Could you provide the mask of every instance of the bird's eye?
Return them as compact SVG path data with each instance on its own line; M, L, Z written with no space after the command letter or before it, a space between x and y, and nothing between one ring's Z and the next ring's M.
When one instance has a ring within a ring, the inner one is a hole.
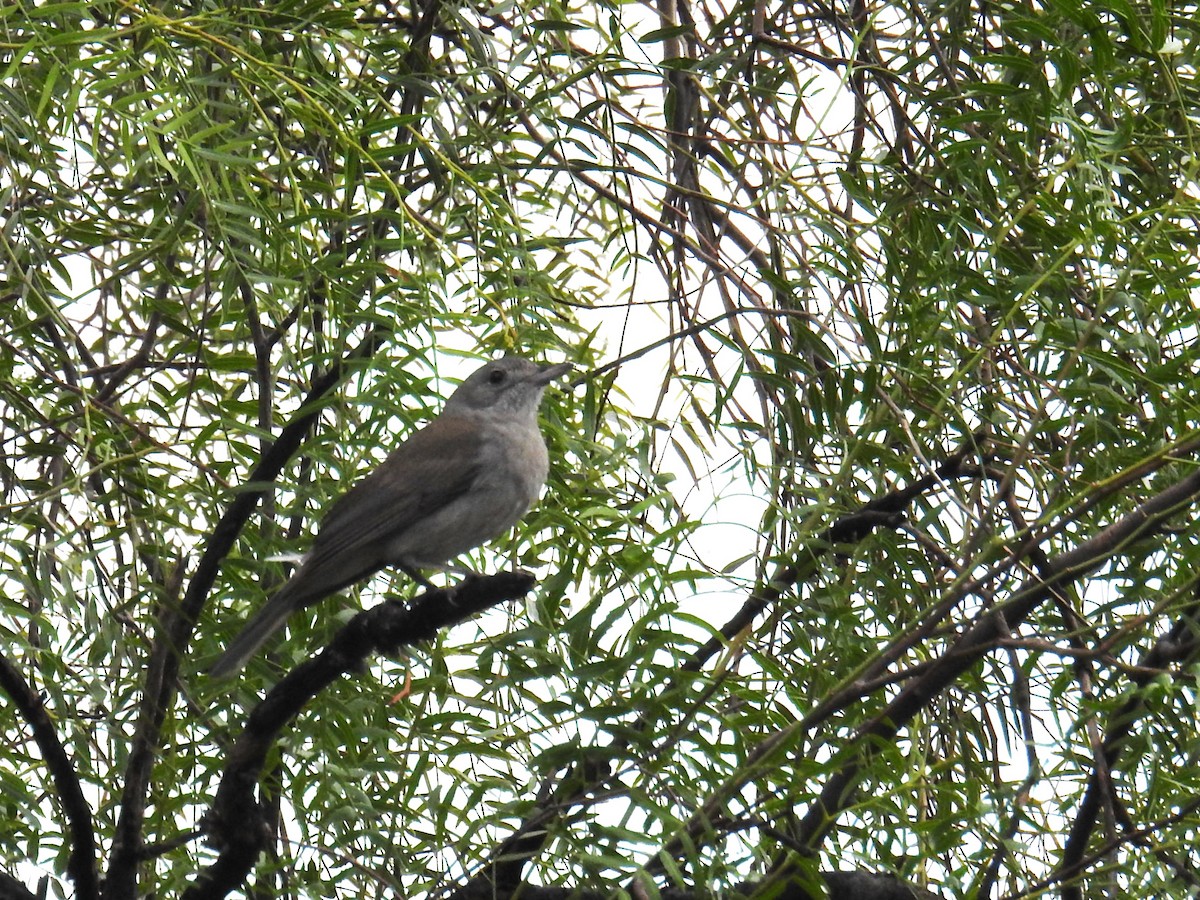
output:
M498 385L504 382L506 378L506 374L502 369L492 370L488 377L489 384Z

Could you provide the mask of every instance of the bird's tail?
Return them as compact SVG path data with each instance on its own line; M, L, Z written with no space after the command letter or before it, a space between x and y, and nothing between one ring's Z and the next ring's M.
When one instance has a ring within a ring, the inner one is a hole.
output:
M286 584L251 619L229 645L224 653L210 671L210 677L223 678L236 674L271 636L283 626L296 607Z

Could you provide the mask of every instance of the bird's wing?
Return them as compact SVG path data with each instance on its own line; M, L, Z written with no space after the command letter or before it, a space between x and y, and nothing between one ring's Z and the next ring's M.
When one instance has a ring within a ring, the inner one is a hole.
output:
M461 418L444 416L407 439L374 470L343 495L324 517L302 570L305 590L296 605L306 605L372 572L389 562L381 556L385 544L433 511L442 508L467 492L480 473L482 456L477 424Z

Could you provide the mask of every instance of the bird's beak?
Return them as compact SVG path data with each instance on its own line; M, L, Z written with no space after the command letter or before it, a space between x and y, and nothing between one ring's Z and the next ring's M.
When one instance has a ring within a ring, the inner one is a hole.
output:
M574 367L571 363L561 363L542 367L532 380L536 383L542 385L547 385L552 381L572 371Z

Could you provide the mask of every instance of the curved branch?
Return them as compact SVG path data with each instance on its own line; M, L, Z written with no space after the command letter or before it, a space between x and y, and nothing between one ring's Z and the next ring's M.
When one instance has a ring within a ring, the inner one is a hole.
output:
M1106 774L1115 767L1128 737L1147 711L1141 689L1156 679L1160 671L1172 665L1188 667L1200 654L1200 591L1198 591L1168 632L1144 653L1131 680L1135 688L1131 697L1111 714L1097 764L1092 773L1069 834L1060 864L1052 876L1053 880L1063 882L1082 871L1086 863L1085 855L1106 791ZM1078 884L1066 884L1063 889L1064 900L1083 900L1083 891Z
M97 848L91 810L85 798L73 764L58 736L52 720L41 699L16 668L6 657L0 655L0 687L10 698L32 730L35 741L50 773L67 822L71 845L67 871L75 887L75 896L81 900L96 900L99 896Z
M451 589L427 591L408 604L389 600L360 613L341 629L323 651L287 674L249 715L246 726L232 748L206 823L210 843L220 851L217 860L200 874L184 894L184 900L215 900L237 888L246 878L269 838L262 810L253 795L268 754L280 734L318 693L346 673L357 671L367 657L375 653L394 654L401 648L431 639L440 631L502 602L520 599L534 587L534 577L522 571L486 576L473 576Z
M0 900L44 900L44 898L32 892L22 883L8 874L0 872ZM42 889L46 886L43 882Z
M137 868L142 858L142 828L152 769L159 750L159 737L176 688L179 667L220 566L262 498L307 437L322 408L322 401L340 384L357 361L371 358L391 333L383 327L376 327L342 360L314 382L296 417L282 429L246 482L257 487L239 492L215 527L179 606L168 603L160 608L137 725L128 760L106 886L106 896L114 900L132 900L136 895Z
M891 703L848 738L845 746L859 746L866 752L879 741L889 741L916 715L926 708L964 673L978 663L1015 624L1024 621L1037 607L1123 551L1127 547L1165 528L1168 518L1194 502L1200 493L1200 470L1155 495L1089 540L1047 561L1046 574L1030 580L1008 600L989 611L931 666L923 677L907 685ZM798 840L815 852L822 838L832 829L839 814L852 803L864 763L861 754L848 761L828 782L799 825Z
M819 895L828 900L937 900L939 896L889 875L881 875L860 871L820 872L829 894ZM463 900L603 900L613 895L609 892L585 891L564 887L541 887L521 883L510 892L489 892L487 887L482 885L460 895ZM665 888L658 893L660 900L708 900L717 895L701 890L682 888ZM798 882L771 891L770 896L778 900L818 900L804 885ZM763 882L745 882L732 889L729 896L753 897Z
M782 596L785 591L814 571L816 562L835 546L861 541L879 527L896 527L913 501L946 480L975 474L978 468L971 465L980 452L983 435L973 435L930 474L865 503L860 508L839 518L804 549L804 561L783 568L766 585L753 591L740 610L722 627L719 633L694 652L680 667L684 678L703 669L705 665ZM464 900L483 884L502 894L515 889L522 882L524 866L544 847L550 832L548 825L570 810L589 804L610 774L609 760L619 757L628 748L631 735L644 731L653 723L643 714L606 747L591 750L578 764L544 781L532 811L493 851L480 872L452 892L452 900ZM682 679L677 679L664 685L663 692L672 691Z

